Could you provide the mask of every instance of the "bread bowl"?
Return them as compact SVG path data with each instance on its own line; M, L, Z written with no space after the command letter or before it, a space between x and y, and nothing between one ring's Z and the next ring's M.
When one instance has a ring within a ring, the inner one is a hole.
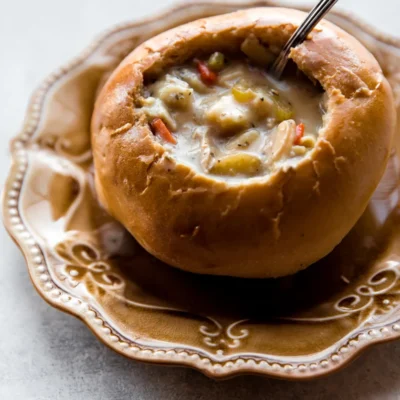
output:
M98 96L92 119L92 139L96 189L101 203L107 211L123 224L146 250L172 266L197 273L254 278L278 277L295 273L328 254L344 237L362 214L385 169L394 132L395 114L391 90L376 60L357 40L329 22L321 22L307 40L291 52L293 63L316 87L325 109L320 114L321 128L317 124L302 138L303 115L296 115L296 103L294 114L283 118L279 110L290 102L284 89L277 107L272 100L272 112L258 115L253 127L248 116L254 117L255 102L262 98L259 90L264 85L270 97L279 85L262 72L305 17L304 13L290 9L265 7L199 20L165 32L136 48L113 73ZM205 61L216 53L221 53L251 80L252 73L264 75L265 85L255 81L245 88L236 81L220 78L224 71L213 71ZM256 148L237 149L242 134L265 140ZM193 161L188 156L187 145L192 139L200 144ZM212 154L208 135L218 152L209 164L201 162ZM206 130L202 135L189 135L193 123ZM167 90L169 86L180 86L177 99ZM190 73L185 77L176 73L176 68L182 66ZM317 120L314 101L309 111ZM190 79L197 69L202 79ZM267 50L260 58L254 55L263 51L251 44ZM296 101L299 109L309 101ZM183 83L170 82L179 78Z

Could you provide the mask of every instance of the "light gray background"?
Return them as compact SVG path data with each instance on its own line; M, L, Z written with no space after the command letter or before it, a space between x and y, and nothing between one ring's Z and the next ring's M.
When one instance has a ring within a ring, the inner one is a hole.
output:
M304 399L400 399L400 342L381 345L369 351L349 367L333 376L312 382L293 383L256 377L242 377L223 382L215 382L192 370L146 365L124 359L99 343L81 322L48 306L35 291L30 282L22 256L1 225L0 230L0 254L2 258L0 265L0 400L34 400L177 399ZM9 165L8 142L20 127L30 93L48 73L81 51L98 33L116 23L149 15L172 4L171 0L0 0L0 130L1 134L0 181L2 187ZM399 0L341 0L338 5L357 14L383 31L400 36L399 12L400 6Z

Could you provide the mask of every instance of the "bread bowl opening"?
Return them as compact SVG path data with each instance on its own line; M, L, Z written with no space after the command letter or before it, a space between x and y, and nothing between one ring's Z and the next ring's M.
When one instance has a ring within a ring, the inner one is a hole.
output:
M138 107L145 115L156 140L160 142L170 156L178 162L188 165L197 172L224 179L239 179L265 176L281 168L293 167L308 155L315 147L325 111L323 90L319 84L311 81L292 62L283 79L278 81L268 73L268 67L275 58L274 53L254 35L250 34L241 41L237 50L227 49L197 53L178 65L167 65L155 74L153 68L145 72L142 96L139 100Z

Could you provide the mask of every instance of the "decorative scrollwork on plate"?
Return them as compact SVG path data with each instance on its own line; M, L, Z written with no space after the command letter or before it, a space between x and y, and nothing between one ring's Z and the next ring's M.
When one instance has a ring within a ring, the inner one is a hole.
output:
M400 304L400 262L393 260L384 262L382 269L377 271L364 282L355 287L352 291L330 304L328 308L324 308L324 314L313 317L305 316L296 316L284 318L285 320L311 322L320 322L338 319L342 319L362 312L367 312L368 316L364 319L367 324L372 318L379 318L380 316L387 315L394 310L396 310Z
M129 337L124 322L111 324L119 318L98 307L99 291L92 296L82 296L80 288L96 288L133 306L156 310L156 304L140 304L134 296L127 298L127 287L135 283L114 268L112 257L100 253L116 254L109 248L118 248L119 236L114 236L101 246L92 245L90 238L86 243L88 229L80 231L78 223L72 227L68 222L74 213L82 210L81 196L87 191L82 189L88 184L85 174L89 168L90 138L84 127L71 126L70 121L81 119L82 108L73 103L77 111L71 119L65 118L58 119L67 129L57 134L53 133L54 122L48 124L46 129L38 129L46 119L45 112L54 101L54 87L75 88L73 93L82 94L82 99L87 100L87 93L95 97L96 87L88 89L86 85L73 86L72 79L76 71L86 71L94 66L99 73L99 66L105 70L101 82L106 81L108 70L135 45L147 35L154 35L155 30L166 30L173 19L176 24L203 17L205 13L224 13L239 7L259 6L261 2L213 2L212 8L207 1L193 3L188 2L161 16L135 24L127 24L114 29L98 40L77 59L56 72L46 80L31 102L24 129L12 144L13 167L5 185L4 208L4 220L8 230L24 252L35 287L50 304L80 317L107 345L130 358L140 360L192 366L214 377L227 377L241 373L255 372L283 378L299 379L313 377L337 370L370 344L400 337L399 305L399 268L397 263L391 266L387 264L359 282L347 281L346 291L316 310L310 310L308 317L315 315L316 319L304 318L306 327L330 318L363 315L355 324L351 336L336 338L332 345L316 356L313 346L300 356L290 357L272 356L271 352L260 347L264 337L258 326L249 321L245 325L249 330L243 328L244 321L222 320L183 314L186 319L194 324L196 343L192 346L182 339L190 330L176 329L176 318L169 320L172 334L168 348L156 340L151 346L139 342L136 337ZM56 219L65 229L66 236L76 228L76 237L64 237L65 242L54 247L54 240L59 240L52 229L43 235L34 229L26 208L28 197L27 183L32 185L33 155L37 150L32 144L55 154L62 162L71 161L59 175L72 176L80 190L73 189L75 184L70 181L69 200ZM386 38L356 20L343 14L339 20L371 49L383 67L400 105L399 41L394 38ZM320 342L321 337L318 325L314 336L307 336L310 342ZM168 319L168 312L162 311L156 323ZM275 337L275 342L286 341L278 333ZM153 330L148 330L145 336L153 340ZM380 317L380 313L390 317L390 323ZM362 324L364 320L372 321L369 327ZM68 109L66 105L62 104L63 116ZM368 314L371 310L376 317L371 320ZM398 197L393 197L392 204L398 204ZM213 356L225 352L225 356L218 358ZM63 273L64 281L60 281L59 271ZM398 245L393 252L398 256ZM369 270L377 267L372 262ZM386 192L382 198L387 201ZM60 96L63 101L68 96ZM392 193L390 185L387 192ZM306 342L300 339L296 343ZM246 353L240 354L244 348ZM168 309L158 306L162 310Z
M386 314L395 309L400 303L400 263L393 260L385 263L383 269L378 271L374 274L363 284L357 287L354 293L342 298L336 302L334 306L336 310L346 315L353 314L369 308L371 312L370 316L375 315L377 316Z
M121 276L112 271L109 264L95 248L86 243L82 243L66 241L58 244L55 249L59 257L65 261L64 271L64 275L68 280L72 287L76 287L80 283L84 283L90 293L92 292L95 286L108 290L120 290L125 287L125 283Z
M161 310L184 314L188 314L188 311L169 307L165 307L154 304L138 302L133 299L127 298L124 292L126 285L123 277L113 271L107 256L102 254L92 245L81 240L66 240L55 246L55 252L60 259L65 262L62 269L62 275L74 290L79 284L83 284L90 294L100 296L106 293L126 304L143 309ZM198 315L197 317L204 320L198 331L204 336L203 341L204 344L214 349L216 353L220 355L224 354L224 349L228 348L232 349L237 348L241 345L241 341L249 335L248 329L241 329L237 330L239 325L248 320L239 320L224 326L214 318ZM211 326L207 326L206 323L211 323Z
M223 327L222 324L213 318L207 316L207 318L212 324L212 326L201 325L199 329L200 333L204 336L203 343L210 347L214 348L218 348L217 354L222 355L224 352L223 348L231 348L229 349L237 348L241 345L241 341L249 336L249 329L239 329L239 331L235 333L239 325L247 321L246 319L237 321L228 325L228 326Z

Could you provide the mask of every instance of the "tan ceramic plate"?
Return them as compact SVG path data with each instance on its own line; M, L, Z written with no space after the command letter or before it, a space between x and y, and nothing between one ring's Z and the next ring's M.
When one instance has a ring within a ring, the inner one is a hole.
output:
M195 367L211 377L221 378L243 373L256 373L290 379L311 378L337 370L371 344L400 337L400 281L399 176L397 150L393 151L387 172L368 209L358 224L333 253L307 270L294 276L277 280L244 280L193 275L170 268L146 253L124 230L99 207L93 192L93 174L89 136L89 122L96 91L109 73L136 45L154 34L172 26L207 15L228 12L234 9L269 3L237 3L231 4L189 3L150 20L118 26L98 40L78 58L49 77L33 96L22 133L12 142L13 164L5 186L3 206L5 225L25 255L32 280L37 290L51 305L81 318L102 341L123 355L138 360ZM395 39L376 34L372 29L344 14L334 14L330 18L363 41L379 59L400 100L400 43Z

